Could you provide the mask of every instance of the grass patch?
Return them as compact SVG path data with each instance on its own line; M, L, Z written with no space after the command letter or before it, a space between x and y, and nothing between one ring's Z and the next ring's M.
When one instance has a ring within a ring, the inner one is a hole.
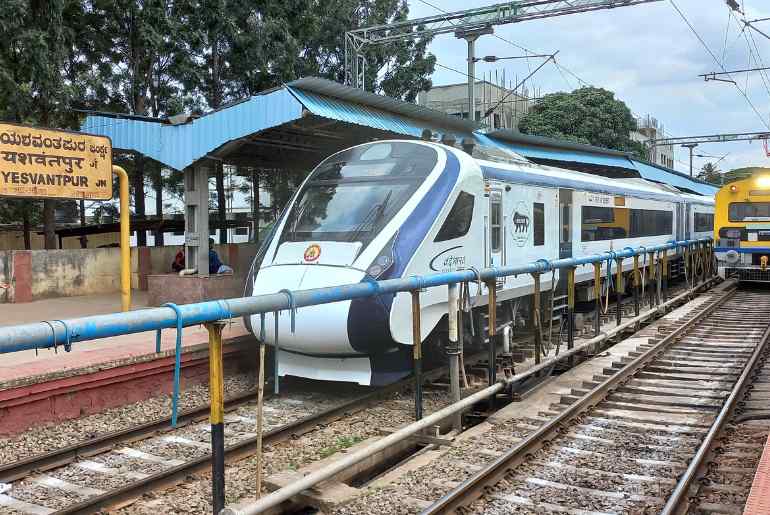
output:
M322 459L330 456L344 449L349 448L363 441L363 437L357 436L351 437L338 437L332 445L323 448L318 452Z

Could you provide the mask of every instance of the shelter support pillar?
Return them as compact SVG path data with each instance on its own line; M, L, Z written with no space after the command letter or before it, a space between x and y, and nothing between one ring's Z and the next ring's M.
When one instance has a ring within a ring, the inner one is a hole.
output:
M197 269L199 276L205 277L209 275L208 257L209 251L209 197L208 184L209 168L199 162L184 170L185 214L185 243L186 269Z

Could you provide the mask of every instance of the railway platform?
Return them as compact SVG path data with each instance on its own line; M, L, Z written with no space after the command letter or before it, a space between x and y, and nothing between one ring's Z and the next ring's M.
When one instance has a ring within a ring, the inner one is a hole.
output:
M156 337L154 330L73 344L69 354L60 348L56 352L48 349L22 351L4 355L0 368L0 389L25 382L25 378L33 377L37 380L70 374L76 369L92 369L102 367L109 363L155 353ZM112 313L120 310L120 293L41 300L23 304L8 304L3 306L4 317L0 322L0 326L16 325L46 320L61 320L93 315ZM208 334L203 326L191 326L183 329L182 344L185 349L208 343ZM241 318L231 320L223 330L223 339L230 340L244 336L248 333ZM161 351L173 351L176 340L176 330L171 329L162 331ZM133 296L134 309L147 308L147 294L142 291L134 291Z
M51 349L29 350L4 355L0 365L0 417L3 421L0 434L13 435L40 424L74 419L107 409L172 393L175 359L176 329L162 330L160 352L156 352L156 331L124 335L73 344L70 352L66 352L60 345L56 351ZM111 294L41 300L25 304L8 304L2 309L6 315L0 325L14 325L46 320L58 320L110 313L120 309L120 294ZM182 354L180 360L180 383L182 391L208 381L208 333L203 326L189 326L182 330ZM253 348L245 339L247 332L241 319L234 319L223 328L224 358L229 371L236 371L255 361L246 357ZM134 309L146 308L146 291L134 294Z

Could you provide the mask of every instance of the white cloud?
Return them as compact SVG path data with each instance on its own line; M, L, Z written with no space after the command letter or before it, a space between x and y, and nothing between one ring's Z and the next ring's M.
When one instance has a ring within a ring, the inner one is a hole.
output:
M721 82L705 82L697 75L721 70L667 0L659 2L496 27L496 34L539 53L549 53L559 50L558 62L593 85L610 89L636 113L652 115L664 123L668 132L675 136L770 130L752 109L734 85ZM725 31L728 20L728 9L721 0L674 0L719 60L725 50L725 67L729 70L756 67L749 59L746 37L735 20L731 20L725 49ZM770 166L770 158L765 157L761 142L750 143L703 144L695 152L713 155L731 154L719 165L724 169L742 166ZM430 49L442 64L465 71L466 44L450 35L435 37ZM770 125L770 94L757 73L738 76L738 82L766 122ZM574 88L578 81L566 74L566 82L553 65L548 65L534 77L532 84L547 92ZM477 64L477 76L504 68L509 79L526 76L529 68L524 60ZM522 55L520 50L492 36L484 36L477 44L477 55ZM447 12L497 3L493 1L428 0ZM763 0L744 0L748 19L770 17L770 9ZM437 67L433 77L435 84L463 82L463 76ZM770 40L755 32L753 36L765 65L770 66ZM412 17L435 15L438 11L418 0L409 0ZM678 151L678 170L686 170L687 150ZM696 169L710 159L699 158L695 160ZM541 60L531 59L529 64L532 70ZM770 33L770 21L760 24Z

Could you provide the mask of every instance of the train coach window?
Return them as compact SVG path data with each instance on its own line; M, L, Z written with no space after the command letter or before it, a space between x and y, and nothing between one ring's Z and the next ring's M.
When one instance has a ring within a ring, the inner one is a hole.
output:
M582 241L602 241L616 239L633 238L668 235L672 235L673 223L673 215L671 211L619 208L609 208L589 206L582 206L582 221L581 234Z
M730 222L753 221L765 221L770 220L770 203L766 202L734 202L729 205L729 211L728 216Z
M501 226L502 228L501 219L501 202L498 200L494 200L490 202L490 223L491 245L491 252L499 252L501 249Z
M694 213L694 232L706 232L713 231L714 227L714 215L711 213Z
M404 142L389 142L385 143L374 143L352 148L336 154L320 164L299 191L287 216L280 241L322 241L361 242L365 247L399 211L416 191L437 164L438 154L434 148L419 144Z
M534 246L543 246L545 243L545 236L544 205L543 203L533 203L533 228Z
M472 219L475 197L465 192L460 192L445 221L434 240L436 242L441 242L461 237L467 234L470 228Z

